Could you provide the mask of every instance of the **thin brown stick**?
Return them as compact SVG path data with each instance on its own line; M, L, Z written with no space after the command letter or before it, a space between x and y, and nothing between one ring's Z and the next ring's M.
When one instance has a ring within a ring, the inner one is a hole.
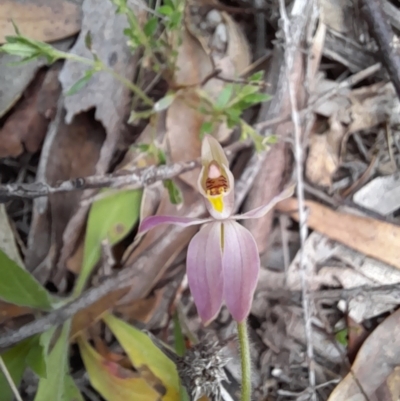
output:
M155 182L173 178L181 174L194 169L200 166L200 161L199 159L190 161L158 166L152 166L131 171L120 171L112 174L83 177L60 182L53 186L45 182L27 183L16 183L0 185L0 204L16 198L32 199L50 195L56 193L91 189L106 188L115 188L140 189L154 184ZM227 155L234 153L251 146L251 141L244 141L235 143L225 148Z

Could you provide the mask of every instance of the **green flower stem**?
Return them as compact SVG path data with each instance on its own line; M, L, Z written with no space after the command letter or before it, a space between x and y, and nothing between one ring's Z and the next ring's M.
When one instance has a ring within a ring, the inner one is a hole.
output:
M107 67L100 59L94 60L73 54L64 52L59 52L61 58L72 60L85 64L93 66L97 71L102 71L106 72L110 74L129 89L136 95L141 98L146 105L153 106L154 104L153 100L144 93L139 87L129 80L117 73L111 68Z
M237 327L239 342L241 361L242 380L241 393L241 401L251 401L251 365L250 348L248 334L247 325L246 321L236 323Z

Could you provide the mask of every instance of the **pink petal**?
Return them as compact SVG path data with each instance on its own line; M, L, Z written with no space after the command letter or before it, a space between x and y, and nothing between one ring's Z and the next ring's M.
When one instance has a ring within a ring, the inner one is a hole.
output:
M164 224L174 224L180 226L185 226L183 227L194 225L206 223L212 220L209 218L200 218L202 219L196 218L185 217L173 216L165 216L159 215L161 216L154 216L146 217L141 223L138 232L143 233L159 225Z
M249 231L238 223L234 221L227 221L223 223L224 225L224 245L222 261L223 271L224 293L224 299L227 306L234 319L239 322L243 321L249 314L258 278L260 263L259 255L256 243L253 237Z
M193 238L189 244L187 256L187 275L190 289L196 305L198 313L204 323L207 324L215 318L221 308L223 292L222 269L221 229L221 223L214 222L204 226Z
M245 213L244 214L232 216L232 219L238 220L243 219L259 218L265 215L274 208L277 203L292 196L294 192L295 187L296 186L292 185L288 187L278 195L271 200L268 204L260 206Z

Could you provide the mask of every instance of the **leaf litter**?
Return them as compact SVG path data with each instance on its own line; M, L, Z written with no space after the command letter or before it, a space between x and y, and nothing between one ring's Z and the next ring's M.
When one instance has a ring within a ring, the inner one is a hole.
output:
M224 307L216 321L204 329L197 316L185 277L185 248L197 229L164 226L141 237L136 235L137 222L150 214L202 217L207 212L196 190L198 168L142 189L85 189L85 176L141 174L142 168L196 160L200 155L201 136L209 132L225 145L250 138L258 150L272 134L276 143L270 143L268 152L252 153L248 150L230 153L239 191L240 207L244 212L274 197L289 180L294 168L292 160L293 104L288 92L287 79L295 87L303 137L308 236L301 250L298 232L299 202L295 197L279 203L275 213L246 225L258 241L263 266L249 324L255 370L253 399L312 399L314 392L321 400L389 400L398 397L398 368L396 336L399 303L398 202L399 127L396 81L386 73L387 59L380 57L374 34L368 31L362 15L348 2L321 1L313 13L303 0L294 0L290 21L297 46L283 46L279 7L273 4L268 11L240 2L163 2L158 10L138 2L106 1L100 9L92 0L51 2L29 0L22 2L5 1L0 7L0 40L15 34L11 17L24 38L53 43L61 53L52 53L48 61L59 60L51 67L39 58L15 67L7 65L18 57L0 53L0 169L2 184L22 185L41 181L56 187L61 181L75 179L76 190L22 202L7 197L1 224L5 245L1 246L0 337L9 337L42 319L54 319L51 328L0 353L20 391L31 399L80 400L94 389L106 399L177 399L180 391L170 360L155 352L150 339L137 328L149 328L166 343L173 344L173 316L179 316L180 327L188 348L211 333L222 341L234 333L231 319ZM226 347L231 359L224 368L232 375L231 383L223 383L225 397L238 400L238 353L230 346ZM309 293L314 362L308 366L305 355L308 340L300 290L306 285ZM260 96L261 108L246 108L238 99L243 95L254 106L258 89L272 95L272 101ZM28 46L47 49L20 37L9 49L21 53ZM128 278L124 285L95 293L123 272ZM264 69L263 85L253 90L250 80L254 72ZM40 383L29 387L25 366L31 366ZM74 364L77 347L68 348L68 340L78 343L83 363ZM79 307L75 314L61 317L69 302ZM254 59L260 48L269 49L271 54L262 61ZM94 297L80 308L78 302L88 294ZM254 26L258 37L265 37L260 47L254 39ZM266 32L255 12L269 24ZM307 272L305 284L300 278L300 268ZM396 6L390 4L392 16L400 14ZM7 390L1 399L11 400L12 393ZM315 389L309 386L311 375L315 375ZM0 385L8 385L0 372ZM309 55L300 50L305 47L311 48ZM301 8L303 20L295 18ZM396 18L390 19L396 30Z

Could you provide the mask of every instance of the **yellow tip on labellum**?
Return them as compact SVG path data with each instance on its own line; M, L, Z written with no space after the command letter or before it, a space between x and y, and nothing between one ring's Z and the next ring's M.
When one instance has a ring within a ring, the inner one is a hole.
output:
M223 195L222 193L221 195L215 196L207 196L208 200L209 200L213 207L217 212L222 213L224 208Z

